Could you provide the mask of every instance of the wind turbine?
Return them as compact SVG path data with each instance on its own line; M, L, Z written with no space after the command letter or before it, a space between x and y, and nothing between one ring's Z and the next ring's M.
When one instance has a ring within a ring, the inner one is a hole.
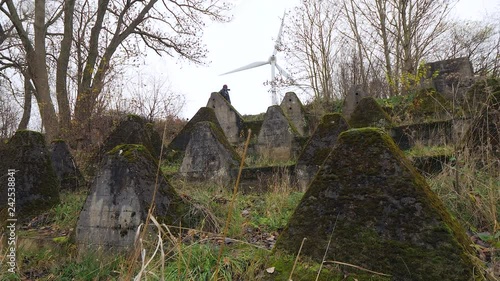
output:
M285 14L284 12L281 24L277 38L275 42L274 49L272 54L267 61L263 61L255 62L250 64L233 70L220 75L224 75L246 70L258 67L269 64L271 65L271 84L272 104L277 105L278 103L276 90L275 75L275 69L277 68L279 72L287 78L291 79L290 75L283 69L277 63L276 55L279 49L279 46L281 42L281 38L283 30Z

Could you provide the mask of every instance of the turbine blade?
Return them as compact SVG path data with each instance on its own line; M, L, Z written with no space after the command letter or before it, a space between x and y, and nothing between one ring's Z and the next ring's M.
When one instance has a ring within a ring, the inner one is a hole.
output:
M291 83L295 83L295 82L289 73L288 73L276 63L275 65L279 72L287 78L293 82Z
M274 50L273 51L273 55L277 55L276 54L278 51L278 47L281 42L281 38L283 30L285 15L285 11L282 18L281 24L276 41L275 42Z
M224 75L237 72L254 68L264 65L268 64L271 62L269 61L263 61L259 62L255 62L250 64L233 70L219 75Z

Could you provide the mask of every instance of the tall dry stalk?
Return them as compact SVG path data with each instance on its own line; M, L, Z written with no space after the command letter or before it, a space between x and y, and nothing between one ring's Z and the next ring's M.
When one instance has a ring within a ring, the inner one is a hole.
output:
M251 131L249 128L247 139L245 143L243 154L242 156L236 182L233 190L232 199L231 199L225 224L222 235L222 243L220 247L217 260L216 267L212 280L217 281L218 279L218 275L220 268L220 263L222 256L225 244L225 239L231 222L233 210L234 210L234 206L238 192L238 188L243 168L246 155L250 140L251 135Z

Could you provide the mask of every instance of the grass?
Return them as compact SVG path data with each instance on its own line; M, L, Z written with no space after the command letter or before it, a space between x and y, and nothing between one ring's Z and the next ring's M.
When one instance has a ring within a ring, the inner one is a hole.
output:
M419 144L415 145L411 149L404 151L405 155L406 156L410 158L415 157L428 157L444 155L452 155L456 152L454 147L450 145L434 146L426 146Z
M303 195L290 187L287 183L276 178L265 194L237 194L217 183L188 183L175 178L171 182L180 195L193 206L192 212L202 213L205 219L197 228L174 232L169 230L176 227L151 224L157 230L158 236L146 236L142 242L142 251L138 258L131 261L127 255L103 256L90 253L78 255L76 247L69 235L75 227L78 216L86 197L86 192L62 192L61 203L50 210L43 216L42 226L54 230L56 247L18 248L18 275L9 275L5 269L5 249L0 251L0 280L123 280L127 277L141 276L140 280L213 280L217 271L217 280L263 280L272 263L276 280L288 280L291 275L294 280L326 280L389 280L383 276L372 275L362 271L344 276L346 265L334 260L321 265L297 254L271 253L270 249L280 231L284 228ZM470 235L483 243L471 243L483 256L478 257L484 265L485 271L491 275L495 274L492 268L500 263L500 171L496 165L478 165L474 157L457 153L457 144L431 147L417 145L405 153L409 157L430 156L446 154L455 155L455 165L446 167L440 174L427 178L431 187L443 201L452 215L470 230ZM265 157L251 155L245 160L249 167L258 167L295 164L293 161L277 162ZM397 113L404 113L405 103L412 102L413 96L405 97L396 97L382 103ZM180 163L162 166L162 171L166 174L177 173ZM24 237L37 233L19 229L19 236ZM495 163L495 159L482 155L483 163ZM227 231L223 231L224 221L229 221ZM131 275L127 274L131 264Z
M289 267L294 261L296 257L283 258L283 262L269 261L270 251L266 239L274 239L285 226L303 194L279 182L273 182L267 194L244 194L238 193L234 200L234 211L227 235L228 239L222 239L220 233L221 227L228 214L228 207L232 197L232 191L213 183L188 184L182 181L172 182L180 195L201 208L216 227L210 232L193 229L187 230L180 238L164 237L164 258L160 255L152 256L157 241L144 241L145 260L152 260L145 269L141 280L161 280L161 275L167 280L212 280L215 268L219 266L218 280L260 280L270 262L277 263L278 267ZM428 180L431 185L448 207L450 212L473 231L481 234L481 239L498 247L500 234L498 228L500 193L500 177L489 176L491 171L479 171L469 166L462 166L459 168L449 167L446 171ZM125 256L106 258L90 254L78 257L75 247L70 240L57 249L19 250L20 270L21 274L16 277L8 276L4 270L0 274L0 280L25 280L30 278L40 280L119 280L125 276L127 260ZM76 223L77 216L85 197L85 193L62 193L61 203L48 212L46 220L55 229L72 229ZM319 266L301 257L293 276L294 281L309 276L315 277ZM322 269L321 276L329 276L333 279L318 279L320 280L344 280L333 276L342 272L340 265L330 264ZM352 275L345 280L385 280L374 276L364 278L360 275ZM134 277L141 270L141 261L135 261L133 268ZM225 246L218 266L218 253L223 242ZM498 252L491 257L492 262L499 261ZM456 185L457 168L460 188Z

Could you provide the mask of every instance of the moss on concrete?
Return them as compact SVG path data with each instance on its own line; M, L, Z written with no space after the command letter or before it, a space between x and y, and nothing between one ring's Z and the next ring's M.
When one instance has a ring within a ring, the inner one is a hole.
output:
M189 216L189 210L192 208L188 203L184 202L175 190L165 178L161 172L157 175L158 169L158 160L150 154L149 150L144 145L130 144L117 145L105 155L109 158L105 163L113 163L110 166L111 171L116 170L117 180L133 179L135 187L141 203L143 213L141 219L144 220L151 203L155 186L158 188L155 203L155 218L160 222L169 225L177 225L181 224L187 227L196 227L196 223L202 219L200 218ZM126 186L117 182L116 187L117 188ZM117 193L120 191L116 190L113 192Z
M177 135L170 143L167 148L169 152L176 151L184 151L188 145L191 135L191 133L194 128L196 123L206 121L213 123L218 129L220 131L224 134L216 116L215 112L213 108L205 107L201 107L188 123L187 123ZM173 161L176 159L168 159Z
M2 160L0 163L0 169L5 173L10 169L15 169L16 197L16 214L19 219L24 219L50 208L59 202L59 182L51 164L50 154L45 144L44 136L40 133L27 130L22 130L15 133L13 137L2 147Z
M214 133L214 136L218 142L222 144L227 151L231 154L231 158L236 160L237 162L241 162L241 158L239 154L236 152L227 139L224 133L220 127L215 124L211 122L208 122L210 126L211 131Z
M297 164L313 165L320 166L333 148L337 140L340 133L350 128L349 125L340 113L330 113L323 116L320 123L317 127L314 132L305 145L298 159Z
M427 89L422 89L417 92L411 104L407 107L407 111L408 111L413 121L417 121L422 122L433 120L439 120L447 118L454 116L455 111L452 106L452 105L443 95L438 92L433 88L425 88Z
M422 176L415 170L394 143L391 138L380 129L372 128L352 129L340 134L337 148L333 150L307 191L276 244L276 249L285 251L291 254L296 253L303 238L308 238L301 253L317 261L321 261L331 236L332 240L326 259L334 259L395 276L395 280L472 280L474 267L470 257L469 241L462 227L451 217L438 197L432 192Z
M51 159L54 170L60 182L60 186L61 190L76 190L82 188L87 187L87 183L84 177L77 166L76 162L73 157L67 144L63 139L56 139L51 142L50 151L51 155Z
M387 128L394 127L390 117L381 107L376 101L373 97L366 97L361 99L351 115L349 120L349 124L352 128L373 127Z

